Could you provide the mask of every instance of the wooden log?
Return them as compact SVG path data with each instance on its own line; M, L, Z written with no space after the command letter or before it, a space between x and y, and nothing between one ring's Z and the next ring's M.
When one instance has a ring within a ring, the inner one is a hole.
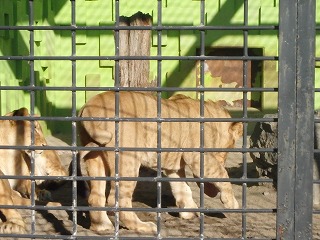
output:
M156 81L150 82L149 78L150 72L150 65L149 60L119 60L120 70L120 86L131 87L141 87L156 86ZM119 33L119 50L120 56L150 56L151 38L151 30L120 30ZM122 26L151 26L152 22L152 17L148 14L144 14L139 12L129 17L121 17L119 25Z

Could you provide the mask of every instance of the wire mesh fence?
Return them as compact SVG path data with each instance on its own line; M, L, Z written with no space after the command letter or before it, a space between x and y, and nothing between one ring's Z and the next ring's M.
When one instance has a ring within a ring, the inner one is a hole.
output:
M317 173L317 116L314 121L314 107L318 105L316 82L318 57L314 46L317 39L316 10L319 5L316 1L259 1L245 0L223 1L176 1L166 0L129 2L120 0L108 1L63 0L59 1L18 0L0 2L2 18L0 22L0 62L3 72L0 76L1 114L0 169L2 173L0 187L2 192L0 236L4 238L39 239L301 239L319 239L319 214L317 198L319 181ZM271 160L263 165L261 160ZM27 112L20 107L28 107Z

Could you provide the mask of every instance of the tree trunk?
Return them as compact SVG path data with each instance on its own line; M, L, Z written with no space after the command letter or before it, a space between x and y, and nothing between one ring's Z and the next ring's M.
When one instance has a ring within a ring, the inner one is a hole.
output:
M131 87L141 87L156 86L156 82L150 82L149 77L150 67L149 60L119 60L120 70L120 86ZM119 33L119 50L120 56L150 56L151 36L151 30L120 30ZM130 17L120 17L120 26L151 26L152 20L150 15L139 12Z

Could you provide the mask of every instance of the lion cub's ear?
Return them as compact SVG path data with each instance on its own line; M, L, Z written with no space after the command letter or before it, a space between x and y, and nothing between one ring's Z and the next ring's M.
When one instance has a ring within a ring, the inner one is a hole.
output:
M233 123L232 124L230 130L231 130L231 134L232 134L235 140L236 140L243 135L243 126L242 122L235 122Z
M29 113L27 108L23 107L23 108L18 109L11 112L5 115L8 116L29 116Z

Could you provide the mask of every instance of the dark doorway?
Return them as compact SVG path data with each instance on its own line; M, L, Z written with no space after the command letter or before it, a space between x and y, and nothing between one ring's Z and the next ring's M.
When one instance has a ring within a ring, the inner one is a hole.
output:
M215 87L222 88L226 87L235 88L240 88L244 86L244 81L247 80L246 87L261 87L262 83L262 60L248 60L246 66L248 74L246 80L244 77L244 60L228 60L222 59L220 60L205 60L205 87ZM208 93L208 97L219 102L224 106L237 107L243 107L243 96L242 92L214 92ZM211 48L206 50L206 56L243 56L244 50L243 48ZM257 92L248 92L247 97L247 106L250 107L261 108L261 93ZM262 56L262 48L248 48L248 56ZM197 65L196 76L197 86L200 85L199 62L198 60Z

